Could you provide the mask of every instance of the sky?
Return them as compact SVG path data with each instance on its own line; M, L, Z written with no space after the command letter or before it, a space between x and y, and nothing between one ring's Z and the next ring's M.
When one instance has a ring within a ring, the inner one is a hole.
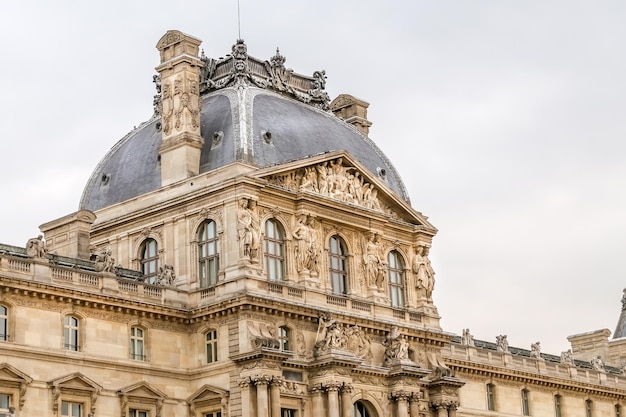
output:
M478 340L495 341L496 335L507 334L510 345L527 349L539 340L544 353L558 354L569 348L568 335L607 328L613 332L620 314L622 290L626 285L626 24L626 3L619 1L474 1L240 0L240 32L251 56L268 60L279 46L287 66L304 75L325 68L329 96L347 93L369 102L370 136L386 154L403 178L414 208L426 215L439 230L429 255L437 276L434 297L444 330L459 334L467 327ZM96 164L120 138L152 115L153 77L159 57L154 45L167 30L176 29L200 38L207 57L227 55L238 36L237 0L203 1L111 1L102 2L23 0L0 4L0 182L0 243L22 246L39 232L38 225L76 211L82 190Z

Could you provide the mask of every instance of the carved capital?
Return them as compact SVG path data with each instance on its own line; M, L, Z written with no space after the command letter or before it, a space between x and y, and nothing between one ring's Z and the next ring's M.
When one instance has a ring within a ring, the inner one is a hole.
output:
M328 392L339 392L339 391L342 387L342 385L336 382L328 382L322 384L323 389Z
M276 376L272 376L274 377L271 377L270 385L273 386L282 387L282 386L284 383L284 378Z
M261 385L268 385L272 382L272 378L271 376L263 375L259 375L251 378L251 380L254 384L258 386Z
M238 382L238 384L241 389L249 389L249 388L252 383L251 379L248 377L247 377L240 379Z
M407 391L399 390L400 391L395 391L389 394L389 399L393 400L397 402L402 401L407 401L412 397L412 393Z

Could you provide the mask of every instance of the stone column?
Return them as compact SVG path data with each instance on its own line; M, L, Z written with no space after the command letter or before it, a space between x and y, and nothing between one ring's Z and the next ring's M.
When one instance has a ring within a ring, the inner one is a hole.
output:
M325 386L327 391L328 399L328 417L340 417L339 402L339 393L338 393L340 386L335 383L330 383Z
M433 408L436 410L437 416L438 417L448 417L448 411L447 406L445 403L441 402L439 403L433 404Z
M353 387L349 385L344 384L341 389L342 414L342 417L352 417L352 403L351 399L352 397Z
M451 402L448 409L448 417L456 417L456 412L458 407L458 403L454 402Z
M281 409L280 389L282 385L282 378L273 377L270 384L270 397L271 413L271 417L280 417Z
M410 393L403 391L397 391L391 393L390 398L396 401L397 417L408 417L408 400L410 397Z
M323 392L322 387L318 386L311 389L312 399L313 412L315 413L319 413L320 411L324 409L323 396L322 397ZM318 414L316 417L320 417Z
M414 393L410 396L409 401L409 413L410 417L419 417L419 405L420 397L419 393Z
M257 417L269 417L268 406L269 406L268 397L268 391L267 387L270 382L270 377L262 376L255 379L256 388L257 392Z
M250 384L250 378L244 378L238 382L241 392L241 397L242 417L253 417L251 407Z

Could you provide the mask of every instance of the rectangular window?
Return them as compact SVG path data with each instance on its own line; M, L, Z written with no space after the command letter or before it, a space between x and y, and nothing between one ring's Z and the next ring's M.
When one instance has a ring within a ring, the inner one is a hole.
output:
M0 304L0 341L7 341L8 339L8 309Z
M217 411L219 412L212 412L203 414L203 417L221 417L221 412Z
M66 350L77 351L79 350L79 321L76 317L70 316L64 316L64 346Z
M131 350L130 355L131 355L131 359L143 361L145 359L144 352L144 333L143 329L136 327L131 327L131 335L130 346Z
M61 417L82 417L82 404L70 402L62 401L61 408Z
M149 415L147 411L133 409L129 409L129 417L148 417L148 415Z
M217 330L213 330L206 333L206 351L207 363L212 363L218 361L217 344Z
M621 406L618 404L616 404L615 407L615 417L621 417Z
M524 388L521 392L522 406L522 415L526 416L530 416L529 407L529 391L525 389Z
M559 395L555 395L554 397L555 413L555 417L561 417L561 396Z
M0 394L0 412L4 412L8 413L10 405L11 405L10 399L10 395L6 394Z
M296 410L292 409L281 408L281 417L296 417Z
M487 384L486 388L487 392L487 406L488 410L493 411L495 411L495 388L494 384Z

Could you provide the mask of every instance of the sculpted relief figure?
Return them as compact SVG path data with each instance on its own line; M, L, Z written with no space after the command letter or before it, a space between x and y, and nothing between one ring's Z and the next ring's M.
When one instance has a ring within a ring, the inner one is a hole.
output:
M354 325L347 328L345 334L346 332L347 344L347 350L355 354L358 358L363 359L367 361L371 360L372 356L371 347L371 342L364 331L358 325Z
M295 190L313 192L345 202L358 205L380 211L384 211L378 196L378 191L373 184L369 183L354 167L344 165L343 157L335 160L326 161L311 167L305 167L298 170L272 177L271 181L275 184Z
M434 271L428 258L428 247L421 245L416 248L416 255L414 258L412 268L416 276L416 287L423 292L427 299L432 299L432 293L434 289L435 281L434 275L435 275Z
M384 365L387 366L394 360L400 360L409 359L408 350L409 346L405 336L399 333L399 330L397 326L393 326L389 334L383 342L383 344L386 348L384 355Z
M475 346L473 335L470 333L470 329L468 327L467 329L463 329L463 332L461 340L461 344L467 346Z
M313 217L309 215L302 215L296 225L292 234L296 241L296 270L299 272L311 271L309 272L319 273L319 267L318 262L320 249L315 228L315 221Z
M33 258L42 258L46 256L47 252L46 245L42 235L38 235L36 238L32 238L27 241L26 248L26 253L28 257Z
M107 247L108 248L101 248L99 251L94 248L91 249L91 253L90 260L94 261L94 268L96 272L114 272L114 265L115 261L112 255L111 249Z
M561 355L560 362L567 365L574 366L574 362L572 350L570 348L566 351L561 352Z
M540 342L536 342L531 344L531 349L530 356L534 358L541 359L541 351Z
M322 313L319 318L318 333L317 331L315 347L317 353L334 349L345 350L347 341L344 326L335 320L330 313Z
M260 220L256 206L256 200L245 198L240 201L240 207L238 213L238 230L240 245L243 255L252 261L257 262L258 260L260 240Z
M165 266L159 267L159 271L157 275L156 281L156 285L173 285L176 278L173 266L169 265L163 265Z
M592 366L595 370L601 371L605 371L605 367L604 363L601 358L601 356L597 356L596 358L592 358L590 362Z
M500 336L496 336L496 343L497 351L500 352L509 352L509 347L507 337L507 335L498 335Z
M383 262L382 249L380 241L380 236L376 233L371 233L363 252L363 262L368 285L373 287L382 288L386 267L385 263Z

